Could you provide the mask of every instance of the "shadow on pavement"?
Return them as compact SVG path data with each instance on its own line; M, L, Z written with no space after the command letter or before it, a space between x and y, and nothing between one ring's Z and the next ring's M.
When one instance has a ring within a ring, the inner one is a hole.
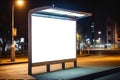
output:
M34 78L40 80L38 79L46 80L50 80L48 79L53 80L97 80L99 78L112 74L119 72L120 72L120 67L114 68L104 68L100 69L96 68L87 68L83 67L82 69L82 67L78 67L78 68L67 69L53 72L49 72L41 74L37 74L33 75Z
M111 69L100 72L94 73L88 75L82 76L79 77L79 76L75 78L69 79L72 80L98 80L96 79L102 77L113 74L120 72L120 67L112 69ZM112 79L111 79L109 80L114 80ZM117 80L119 80L118 78Z

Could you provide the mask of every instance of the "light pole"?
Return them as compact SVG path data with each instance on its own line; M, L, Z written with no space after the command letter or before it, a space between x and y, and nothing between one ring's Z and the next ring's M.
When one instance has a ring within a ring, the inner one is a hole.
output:
M102 32L100 31L98 31L99 39L98 37L99 48L101 48L101 46L100 46L102 43L102 35L101 37Z
M14 36L16 36L16 29L14 27L14 2L12 5L12 39L11 52L11 62L14 62L15 60L15 47L14 40ZM24 4L23 3L23 0L17 0L17 4L20 5Z

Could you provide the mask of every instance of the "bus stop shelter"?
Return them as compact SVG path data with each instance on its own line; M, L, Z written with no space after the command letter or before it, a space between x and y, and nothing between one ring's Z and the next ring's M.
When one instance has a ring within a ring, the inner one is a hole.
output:
M76 32L77 20L80 19L93 15L91 13L76 11L70 10L54 7L48 6L44 6L46 7L40 7L30 10L28 16L28 53L29 57L28 74L32 75L32 67L36 66L45 65L46 65L46 68L47 72L50 72L50 64L52 64L61 63L62 69L65 69L65 62L73 61L74 63L74 67L77 67L76 58Z

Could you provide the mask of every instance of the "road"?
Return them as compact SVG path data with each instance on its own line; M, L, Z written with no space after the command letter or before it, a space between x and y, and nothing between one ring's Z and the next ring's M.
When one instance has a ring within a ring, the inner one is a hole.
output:
M87 68L91 67L95 67L99 68L104 67L116 67L120 66L120 55L90 55L92 56L88 56L78 57L77 59L77 63L78 67L89 67ZM28 64L26 63L22 63L24 64L20 64L4 65L0 66L0 79L34 79L32 76L28 75ZM33 68L33 74L40 73L42 73L46 71L46 70L45 66L39 66L41 67L37 67ZM55 64L57 65L52 65L51 67L51 71L56 70L61 68L60 64ZM66 67L68 68L73 67L73 63L71 61L70 63L66 63Z
M106 55L101 54L97 55L89 56L85 57L81 57L77 58L79 60L77 60L78 62L78 66L81 66L86 67L84 66L89 67L91 66L92 68L93 66L96 67L94 66L101 67L106 67L106 66L110 67L111 65L111 67L120 66L120 55L116 54L118 55Z

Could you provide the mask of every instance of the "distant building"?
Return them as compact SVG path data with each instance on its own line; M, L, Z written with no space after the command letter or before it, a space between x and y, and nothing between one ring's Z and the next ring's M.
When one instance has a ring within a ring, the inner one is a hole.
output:
M109 17L107 17L106 22L106 43L108 44L115 43L115 36L116 38L115 33L115 21Z
M103 46L108 48L115 47L120 47L120 26L117 21L115 17L111 16L103 15L97 16L99 15L95 16L93 22L91 22L91 25L83 27L82 28L83 31L81 32L84 32L82 36L83 36L83 40L82 40L86 45L87 41L85 40L89 39L91 43L92 47L99 46L97 47Z
M116 20L110 17L107 17L106 22L106 43L109 44L116 44L114 45L119 46L120 44L120 28Z

